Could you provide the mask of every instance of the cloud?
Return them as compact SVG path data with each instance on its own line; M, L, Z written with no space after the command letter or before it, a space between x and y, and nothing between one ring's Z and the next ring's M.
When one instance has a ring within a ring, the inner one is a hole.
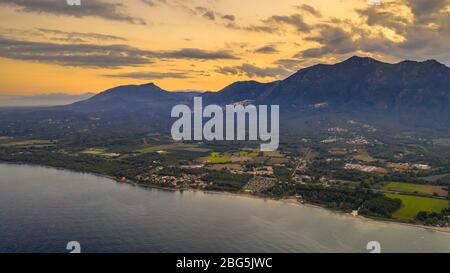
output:
M156 59L187 59L206 60L229 59L237 59L231 52L226 50L212 51L190 48L168 51L157 51L143 50L132 46L116 44L112 45L84 44L63 44L17 40L0 37L0 57L18 60L31 61L70 66L97 68L118 68L126 66L138 66L151 63Z
M125 38L113 35L109 35L96 33L74 32L69 32L58 30L53 29L37 28L36 30L44 34L48 34L50 39L58 41L77 42L86 42L94 40L95 41L128 41Z
M142 50L126 45L105 45L83 44L61 44L41 42L24 41L8 39L0 37L0 56L6 58L27 61L33 61L54 64L83 67L100 68L118 68L124 66L136 66L151 63L150 57L153 55L153 52Z
M192 14L196 16L200 16L208 20L213 21L219 21L219 19L221 19L227 22L233 22L236 20L236 16L231 14L224 14L218 11L207 8L208 7L198 6L193 9L187 7L183 5L178 4L178 6Z
M240 26L234 23L230 23L225 26L228 28L234 29L247 31L254 32L273 33L279 32L279 27L275 26L267 25L256 25Z
M316 17L321 18L322 16L321 12L316 9L315 8L311 6L306 4L303 4L299 6L296 6L296 8L306 12Z
M286 31L285 26L289 26L294 27L297 32L305 33L309 33L312 29L310 25L305 22L303 16L299 14L294 14L290 15L274 15L265 19L261 20L261 24L239 25L234 22L230 22L224 25L228 28L245 31L256 32L270 33L271 34L278 33L282 33Z
M233 15L227 14L228 15L223 15L222 18L223 19L230 21L235 21L236 19L237 18Z
M228 50L224 50L212 51L205 50L193 48L184 48L184 49L169 51L157 53L158 56L162 58L181 59L191 59L208 60L231 59L239 59L238 57L234 56L232 52Z
M127 41L127 39L118 36L89 32L90 33L82 32L70 32L53 29L40 28L28 29L2 28L0 28L0 36L7 37L11 39L38 39L43 40L63 42L72 43L105 42L114 41Z
M332 26L328 25L322 25L318 27L320 29L318 34L314 36L306 38L306 40L313 41L320 44L320 47L313 48L309 48L302 51L294 57L301 58L316 58L321 57L328 54L345 54L357 50L354 42L352 38L352 34L339 27Z
M130 72L132 73L114 74L104 75L105 77L118 78L129 78L147 80L168 79L166 78L177 79L184 79L193 77L187 74L189 73L175 72Z
M419 0L406 0L407 5L409 6L416 19L420 20L425 19L432 19L432 15L433 15L437 13L444 12L448 13L448 11L446 11L446 7L450 5L450 1L448 0L425 0L427 1Z
M269 67L261 68L251 64L244 64L239 66L221 67L216 70L216 72L227 75L243 75L247 76L251 78L258 77L264 78L268 77L275 78L279 78L287 76L292 72L282 67Z
M292 15L287 16L279 15L274 15L264 21L267 24L290 25L294 27L298 32L309 32L311 31L311 27L305 22L302 15L298 14L294 14Z
M121 12L124 8L124 4L115 3L111 3L107 1L96 0L82 1L82 5L78 6L71 6L66 3L66 1L60 0L0 0L0 5L15 7L19 12L36 13L44 13L58 15L70 16L79 18L86 17L95 17L112 20L144 25L146 24L144 20L130 16Z
M304 67L303 62L302 60L296 59L280 59L275 62L276 65L285 69L285 70L294 72Z
M276 47L271 45L267 45L257 49L256 51L255 49L255 53L268 54L274 54L279 52L277 48Z
M426 1L402 0L404 1L386 1L380 6L369 6L364 9L357 9L356 11L362 21L357 23L351 20L340 20L335 18L326 23L316 25L312 34L305 38L306 41L312 41L319 45L302 50L294 57L305 59L314 59L327 57L339 58L357 54L367 54L384 58L401 60L406 59L437 59L443 62L450 62L448 51L450 47L450 15L447 10L449 6L449 1L434 0ZM412 13L404 12L406 10Z
M365 21L368 26L379 26L394 30L397 34L404 34L406 29L411 23L410 19L404 16L400 15L401 13L397 10L392 5L386 4L383 6L370 6L365 9L357 9L356 11Z
M214 21L215 19L215 13L212 11L208 11L204 13L203 16L204 17L210 20Z
M427 1L409 0L401 1L389 1L379 7L370 7L364 10L357 11L368 26L380 26L391 30L401 37L401 40L395 41L387 37L383 32L365 31L368 33L356 40L356 46L361 50L384 55L392 56L399 59L415 59L420 58L427 59L434 58L443 61L450 61L450 57L447 52L450 47L450 14L448 10L450 7L450 0L431 0ZM412 18L399 12L403 9L409 9L412 14Z
M164 4L168 4L167 0L141 0L141 1L149 6L153 7L158 6Z

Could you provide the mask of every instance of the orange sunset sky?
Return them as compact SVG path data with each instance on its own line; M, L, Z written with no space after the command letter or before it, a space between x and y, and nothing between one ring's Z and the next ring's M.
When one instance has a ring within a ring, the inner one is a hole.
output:
M392 63L403 59L422 60L435 59L445 64L450 65L450 0L381 0L379 4L374 0L173 0L81 0L82 6L68 6L65 0L0 0L0 95L29 95L62 92L72 94L91 92L96 93L117 85L153 82L167 90L193 89L200 90L218 90L237 80L271 81L283 78L304 67L318 63L332 63L343 60L353 55L371 56Z

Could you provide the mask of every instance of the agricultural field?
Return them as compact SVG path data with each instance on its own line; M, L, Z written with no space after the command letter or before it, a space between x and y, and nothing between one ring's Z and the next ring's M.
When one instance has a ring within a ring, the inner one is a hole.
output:
M97 148L90 148L81 152L81 154L89 155L93 156L97 156L101 157L110 158L119 157L120 155L121 154L114 153L110 153L105 150L107 149Z
M450 146L450 138L442 138L440 139L436 139L433 141L434 145L443 146Z
M54 142L47 140L25 140L21 141L15 141L2 143L1 142L0 147L6 147L25 148L45 148L50 147L55 145Z
M356 160L368 163L374 162L375 160L371 155L365 152L362 152L358 154L353 157Z
M221 155L223 154L217 152L213 152L208 158L207 156L207 161L208 163L217 164L225 164L230 162L231 160L230 156L225 155Z
M439 213L443 210L449 207L449 201L445 200L422 197L404 195L396 194L386 194L386 197L393 199L400 199L402 202L402 208L394 213L393 217L400 220L414 220L419 212L423 211L428 212L434 212Z
M154 153L160 151L169 151L180 150L193 151L199 149L198 152L203 151L198 144L187 144L183 143L179 142L181 143L174 143L155 146L145 146L140 148L136 150L136 152L141 153Z
M431 196L435 194L442 197L446 197L448 196L448 192L446 191L444 187L431 185L424 185L407 183L391 182L389 183L383 187L383 190L394 192L406 193L413 194L418 194L429 195Z

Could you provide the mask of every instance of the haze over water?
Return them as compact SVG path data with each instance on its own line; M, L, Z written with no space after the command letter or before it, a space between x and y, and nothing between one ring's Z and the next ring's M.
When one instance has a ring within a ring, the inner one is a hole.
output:
M450 234L429 231L424 229L395 224L370 221L333 213L323 209L252 198L199 192L176 192L132 186L89 174L83 174L37 166L0 164L0 252L68 252L65 247L69 241L79 241L83 252L365 252L368 241L380 241L383 252L450 252Z

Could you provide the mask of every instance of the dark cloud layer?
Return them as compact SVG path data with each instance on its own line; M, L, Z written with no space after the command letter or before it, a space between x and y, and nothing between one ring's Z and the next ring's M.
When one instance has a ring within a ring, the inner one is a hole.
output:
M238 66L222 67L218 68L216 72L227 75L245 75L251 78L258 77L266 78L265 77L275 78L279 78L288 76L292 72L280 66L272 67L267 67L263 68L250 64L245 64Z
M273 34L277 33L280 34L286 32L287 30L286 26L293 27L297 32L302 33L308 33L312 30L312 26L306 23L302 15L298 14L293 14L291 15L274 15L262 20L260 24L240 25L235 22L230 22L224 25L225 27L238 30L254 32L269 33Z
M96 33L74 32L70 32L52 29L38 28L36 30L47 36L46 37L52 40L58 41L75 42L103 41L105 42L112 41L127 41L127 39L118 36Z
M125 9L124 5L116 3L112 3L107 1L95 0L82 1L82 5L78 6L71 6L66 3L66 1L60 0L0 0L0 5L9 6L13 7L22 12L43 13L76 17L80 18L83 17L96 17L111 20L121 21L136 24L146 24L144 20L139 18L133 17L122 12L121 10Z
M268 54L274 54L279 52L277 48L276 47L271 45L267 45L257 49L256 51L255 49L255 53Z
M86 44L61 44L42 42L37 42L16 40L0 37L0 56L6 58L19 60L32 61L72 66L88 67L117 68L125 66L138 66L151 63L156 59L186 59L207 60L230 59L238 59L229 51L220 50L218 51L211 51L189 48L170 51L153 51L140 49L126 45L108 45Z
M322 16L321 12L316 9L315 8L311 6L306 4L303 4L299 6L295 6L298 7L296 8L303 11L307 13L316 17L321 18Z
M130 73L116 74L105 75L106 77L117 78L129 78L145 80L149 80L168 79L168 78L175 79L182 79L191 78L191 77L188 73L176 72L134 72Z
M448 50L450 46L450 16L447 9L450 5L450 0L431 0L427 1L417 0L405 0L401 1L386 1L380 6L369 6L363 9L356 10L365 25L352 24L335 18L329 22L314 26L315 33L305 39L316 42L318 46L309 48L301 51L294 57L301 58L321 58L327 56L338 56L359 53L377 54L383 56L388 56L399 59L430 59L434 58L446 62L450 61ZM401 38L395 40L384 33L372 27L381 27L391 31ZM411 18L402 14L401 9L409 9L414 17Z
M155 55L162 58L179 59L194 59L207 60L228 59L238 59L238 57L234 56L232 52L227 50L211 51L204 50L200 49L190 48L183 49L177 50L172 51L160 52Z

